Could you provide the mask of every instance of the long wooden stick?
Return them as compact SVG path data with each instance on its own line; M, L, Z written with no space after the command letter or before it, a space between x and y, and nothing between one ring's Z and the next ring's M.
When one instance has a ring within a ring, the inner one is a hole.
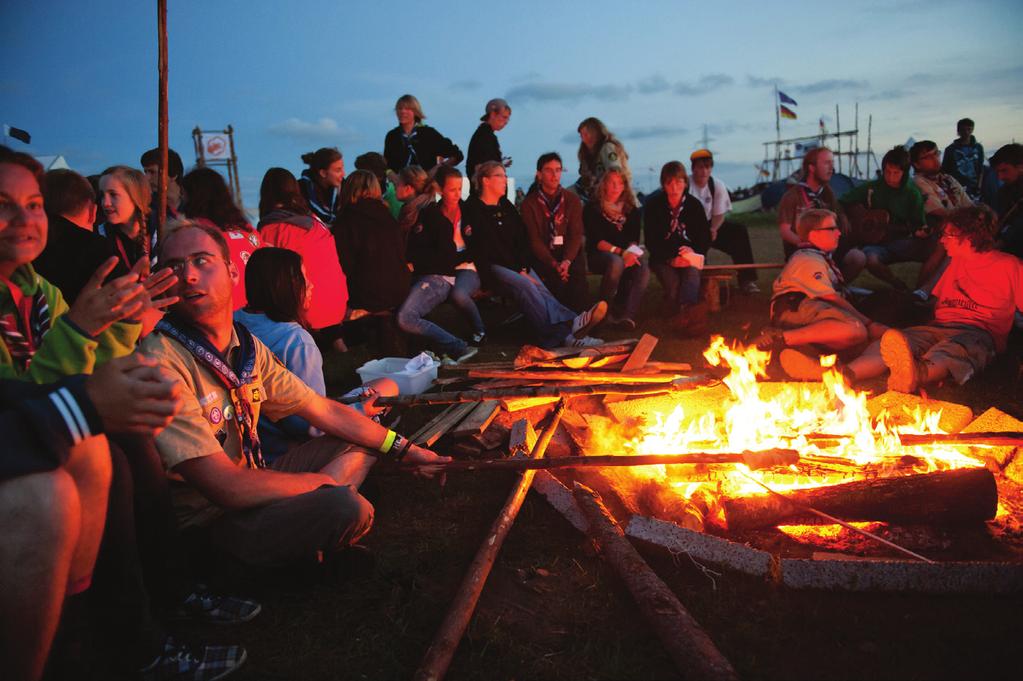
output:
M510 494L504 506L492 525L485 540L479 549L440 628L436 634L414 677L418 681L436 681L444 677L457 647L464 634L490 571L508 533L525 499L536 472L528 469L522 473L521 478ZM531 457L542 459L566 408L566 400L561 400L556 407L548 424L539 437L531 452Z
M529 371L515 370L511 371L491 370L470 370L468 377L473 378L518 379L525 381L579 381L597 383L668 383L683 377L678 374L647 374L593 371Z
M1023 432L975 432L971 433L937 434L899 434L900 443L905 446L938 444L959 445L1019 446L1023 444Z
M648 395L661 394L693 388L708 384L712 380L705 376L678 378L668 383L616 384L517 387L483 390L472 390L400 395L389 397L378 397L375 403L380 405L397 406L422 406L471 402L493 399L503 399L537 397L568 397L584 395L618 394L627 395ZM334 398L345 404L350 404L360 401L361 397Z
M628 467L654 465L699 464L729 464L742 463L751 469L758 469L797 464L799 460L799 452L792 449L771 449L760 451L747 451L740 453L710 453L698 452L675 454L613 455L569 456L555 458L533 459L518 459L462 460L429 466L439 472L459 472L547 470L562 468L603 467ZM419 464L401 464L396 470L413 470L419 468Z
M632 595L641 613L653 629L676 665L681 676L686 679L739 679L738 675L728 660L724 657L696 619L690 614L669 587L657 576L624 535L623 531L607 509L597 493L577 482L573 494L588 522L588 533L601 549L601 555L613 567Z

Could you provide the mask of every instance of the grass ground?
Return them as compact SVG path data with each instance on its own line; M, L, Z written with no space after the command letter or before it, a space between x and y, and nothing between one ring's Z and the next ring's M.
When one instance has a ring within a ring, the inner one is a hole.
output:
M211 640L244 642L251 656L241 679L407 679L413 675L469 563L513 483L509 476L476 474L451 477L444 488L419 480L391 477L379 481L375 527L365 543L376 552L378 564L372 577L335 581L311 569L260 576L212 565L215 582L262 601L265 612L252 623L233 628L190 631ZM840 594L779 590L753 579L727 573L708 578L684 557L647 556L745 678L963 678L1016 676L1020 598ZM670 679L678 676L615 576L600 561L587 541L535 494L529 496L498 559L471 624L447 677L451 679ZM1006 358L962 388L948 386L937 389L934 396L970 405L977 413L994 404L1020 418L1023 410L1015 389L1016 363ZM713 319L711 328L727 337L741 337L765 323L772 273L760 275L764 293L749 297L736 295L731 305ZM654 359L696 362L706 340L675 340L654 313L660 292L653 281L640 329L661 337ZM772 215L745 215L758 261L781 261L781 251ZM369 358L366 348L354 348L350 353L325 357L329 389L339 392L355 383L354 368ZM481 351L480 361L513 357L517 350L519 329L493 328L493 341ZM439 310L438 320L456 330L462 327L450 310ZM508 315L502 308L483 311L489 324ZM411 427L419 416L409 416L401 428ZM884 390L882 381L866 388Z

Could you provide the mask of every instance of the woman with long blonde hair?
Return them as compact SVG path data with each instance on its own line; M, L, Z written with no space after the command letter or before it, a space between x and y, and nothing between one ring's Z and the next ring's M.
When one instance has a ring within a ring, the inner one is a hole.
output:
M621 172L615 168L605 172L595 190L593 199L584 207L583 218L590 271L602 275L600 297L610 305L609 321L627 330L636 328L636 317L650 277L647 253L641 245L642 216L630 189Z
M157 238L155 228L149 228L152 195L149 183L144 173L131 167L120 165L110 167L103 171L99 183L101 197L99 202L106 220L95 228L97 233L110 239L123 265L130 270L139 259L145 257L152 265L155 261Z

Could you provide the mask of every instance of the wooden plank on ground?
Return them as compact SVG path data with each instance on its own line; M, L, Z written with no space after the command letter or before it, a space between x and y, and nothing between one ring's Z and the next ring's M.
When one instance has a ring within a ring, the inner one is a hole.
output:
M629 357L621 369L622 372L629 372L643 368L650 357L659 340L657 337L650 334L644 334L636 345Z
M461 437L479 434L486 429L496 416L500 406L499 402L495 400L486 400L481 402L454 428L450 430L451 434L456 437Z
M441 419L436 422L433 427L424 431L414 443L428 446L432 446L435 442L451 428L457 424L471 411L475 408L478 402L458 403Z
M414 443L418 443L420 437L443 419L458 405L455 403L446 407L446 408L425 424L418 430L407 438Z
M500 400L501 405L504 410L511 413L534 407L553 403L558 401L560 397L527 397L523 398L509 398Z
M575 381L587 384L611 383L618 384L651 383L670 383L681 376L675 373L653 374L625 374L613 371L590 371L586 370L572 371L558 371L518 371L514 372L492 371L470 371L469 378L519 379L524 382L529 381Z

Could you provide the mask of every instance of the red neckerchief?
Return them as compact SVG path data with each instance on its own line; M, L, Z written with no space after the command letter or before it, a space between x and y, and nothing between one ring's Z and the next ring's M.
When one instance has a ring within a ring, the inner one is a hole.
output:
M677 232L680 232L683 238L688 241L685 223L680 221L680 217L685 203L685 197L684 194L677 208L674 209L667 203L670 219L670 223L668 232L664 239L668 239Z
M564 191L559 187L553 198L549 199L541 188L537 190L540 200L540 204L545 214L549 235L549 239L552 249L554 246L554 240L557 235L557 228L563 223L565 218L564 211Z
M49 328L48 304L42 291L31 297L25 296L21 289L8 279L0 277L8 289L16 309L15 313L10 313L0 316L0 334L12 358L27 369L34 354L40 345L43 336Z

